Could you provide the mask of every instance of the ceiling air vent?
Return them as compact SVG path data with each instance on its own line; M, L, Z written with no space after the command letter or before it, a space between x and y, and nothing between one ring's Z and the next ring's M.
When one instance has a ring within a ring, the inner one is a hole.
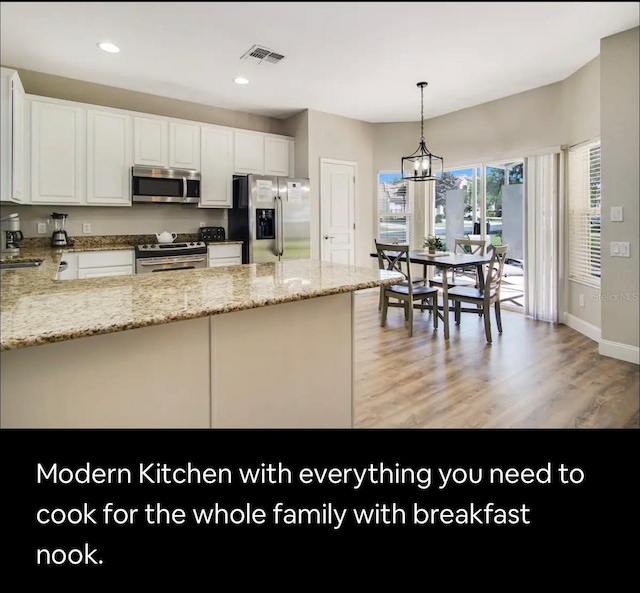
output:
M284 56L260 45L255 45L245 53L240 59L251 61L260 64L264 63L274 65L280 62L284 57Z

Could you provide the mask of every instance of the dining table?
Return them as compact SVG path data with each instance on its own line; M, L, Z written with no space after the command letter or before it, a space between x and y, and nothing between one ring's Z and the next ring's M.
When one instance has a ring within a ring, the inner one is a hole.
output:
M427 276L427 266L431 266L441 270L443 279L442 286L442 296L443 302L442 306L437 308L439 318L443 321L444 329L444 338L448 340L450 335L449 322L449 315L448 282L444 281L446 278L449 270L460 268L475 268L477 269L480 286L484 285L484 271L483 266L491 262L491 255L467 254L463 254L447 252L437 252L433 254L425 250L414 250L409 252L409 259L410 263L423 265L423 277ZM377 258L377 252L370 255ZM400 261L406 261L404 257Z

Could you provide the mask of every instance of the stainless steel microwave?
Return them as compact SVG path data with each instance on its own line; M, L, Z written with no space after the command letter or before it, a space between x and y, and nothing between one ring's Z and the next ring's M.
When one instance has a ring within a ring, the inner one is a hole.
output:
M132 171L132 201L137 202L198 204L200 200L200 173L194 170L182 169L140 167L133 166Z

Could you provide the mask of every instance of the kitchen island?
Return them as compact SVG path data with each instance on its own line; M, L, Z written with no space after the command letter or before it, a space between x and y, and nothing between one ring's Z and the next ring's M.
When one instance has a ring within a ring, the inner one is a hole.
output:
M22 254L45 260L39 268L2 271L1 347L1 427L98 428L186 428L351 427L353 414L353 291L397 282L398 274L312 260L300 260L148 274L63 281L54 279L62 252L49 249Z

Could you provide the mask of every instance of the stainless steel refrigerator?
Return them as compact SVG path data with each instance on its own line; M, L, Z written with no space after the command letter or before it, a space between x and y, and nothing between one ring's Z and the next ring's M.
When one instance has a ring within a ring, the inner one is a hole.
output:
M233 176L233 208L228 210L228 239L243 241L243 263L260 263L291 259L310 259L310 197L309 180L304 178L289 178L259 175Z

